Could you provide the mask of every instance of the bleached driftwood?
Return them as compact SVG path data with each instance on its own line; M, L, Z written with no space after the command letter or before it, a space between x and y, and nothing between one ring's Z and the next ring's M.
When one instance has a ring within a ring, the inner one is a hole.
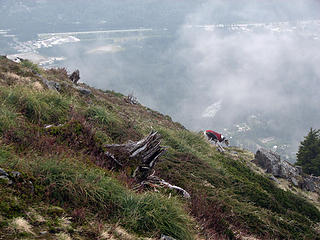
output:
M176 190L181 193L182 193L183 197L186 198L190 198L190 194L187 191L180 187L173 185L172 185L169 183L163 180L161 180L160 183L160 185L164 186L168 188Z
M191 197L189 193L187 191L180 187L173 185L158 177L153 174L149 176L148 175L147 179L141 182L140 185L136 186L136 187L138 190L140 186L149 186L155 188L163 188L163 187L176 190L178 193L182 194L184 198L189 198Z

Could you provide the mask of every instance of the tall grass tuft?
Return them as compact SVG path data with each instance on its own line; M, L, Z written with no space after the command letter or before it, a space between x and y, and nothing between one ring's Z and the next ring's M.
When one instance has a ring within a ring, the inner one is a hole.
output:
M190 221L183 210L182 206L176 198L169 199L159 194L153 193L149 193L142 195L126 195L124 199L122 199L121 210L120 216L122 216L122 222L128 227L135 232L140 233L148 232L153 233L155 230L163 234L168 235L177 239L183 239L187 240L192 239L192 236L187 229L191 229Z
M20 87L15 87L11 88L3 89L0 92L0 98L3 102L2 104L14 108L19 112L23 114L30 122L43 124L46 123L59 123L64 122L67 118L69 109L71 102L70 100L53 91L39 92L24 88Z
M8 129L15 128L13 127L17 126L17 121L19 117L19 114L16 113L12 107L4 106L2 103L0 106L0 134L1 134Z
M47 186L47 193L53 198L61 202L71 203L77 205L87 204L94 208L109 211L113 208L117 208L118 200L119 197L124 191L123 187L110 177L106 176L104 172L98 169L92 168L87 168L81 164L66 160L61 161L54 159L49 159L38 163L34 163L32 166L34 176L39 176L41 180L41 185Z
M22 66L28 68L33 72L36 73L40 73L40 69L38 65L31 62L32 61L27 60L23 60L21 63Z
M12 158L12 157L11 153L8 151L9 150L3 147L0 147L0 162L1 166L5 166L8 167L11 165L8 163L10 158L11 160Z
M106 109L100 106L89 106L86 112L86 117L91 120L103 125L111 127L113 127L117 125L120 125L121 122L117 115L111 112L107 111L106 110Z
M125 133L124 133L126 130L122 120L114 113L110 111L107 111L104 107L100 106L89 106L86 111L85 115L88 120L96 125L97 125L106 132L108 136L109 136L114 140L118 140L122 138Z
M191 222L187 215L184 211L182 206L176 198L169 199L159 194L150 193L146 194L137 194L127 189L114 179L106 175L105 172L97 168L89 168L83 164L69 160L60 161L55 159L48 159L33 163L31 168L35 176L40 179L40 184L46 186L46 195L62 204L67 203L79 207L83 206L94 210L98 212L103 212L105 216L119 222L127 229L142 234L157 235L161 233L180 239L188 240L193 238L190 232Z

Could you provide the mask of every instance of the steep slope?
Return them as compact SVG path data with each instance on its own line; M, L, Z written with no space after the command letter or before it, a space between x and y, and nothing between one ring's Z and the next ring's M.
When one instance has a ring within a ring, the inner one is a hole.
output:
M319 235L320 213L317 208L302 197L279 188L263 174L253 171L250 161L254 158L251 153L235 148L229 149L224 155L218 152L198 133L190 132L178 123L172 122L170 118L139 104L132 104L127 97L115 92L98 90L82 84L76 86L69 79L65 69L55 69L45 70L27 61L15 63L1 56L0 65L0 166L9 176L1 178L0 193L0 239L144 239L149 238L158 239L162 234L179 239L249 239L316 239ZM104 164L103 154L105 149L105 144L122 143L132 140L136 141L148 134L152 130L158 131L163 138L162 145L167 146L167 152L157 165L155 174L167 181L183 188L191 194L191 199L184 199L174 191L156 188L144 189L137 191L133 190L136 183L132 177L132 169L115 170L110 163Z

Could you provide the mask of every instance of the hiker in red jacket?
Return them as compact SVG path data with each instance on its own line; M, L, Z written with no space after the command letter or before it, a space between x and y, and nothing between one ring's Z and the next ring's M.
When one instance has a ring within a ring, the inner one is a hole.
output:
M207 137L209 141L212 141L217 145L224 151L224 150L221 145L222 144L219 144L224 142L227 147L229 145L229 141L221 134L211 130L206 130L205 132L204 130L204 135Z

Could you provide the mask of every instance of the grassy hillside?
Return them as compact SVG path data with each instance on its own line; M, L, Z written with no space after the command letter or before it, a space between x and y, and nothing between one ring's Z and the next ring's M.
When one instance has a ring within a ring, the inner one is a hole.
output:
M127 103L124 96L118 93L94 89L82 84L81 86L91 90L91 94L84 94L72 85L64 68L45 70L27 61L17 64L1 56L0 61L0 168L4 169L13 179L12 185L0 178L0 239L158 239L163 234L179 239L246 239L252 237L259 239L318 239L320 228L320 213L316 207L297 194L282 190L264 175L252 170L252 153L233 148L224 154L218 152L198 133L190 132L178 123L172 122L171 118L138 104ZM130 169L118 171L103 163L104 144L123 143L129 140L139 140L152 130L158 131L163 136L162 145L167 146L167 152L156 167L156 174L167 181L185 189L191 194L191 199L186 200L176 193L165 189L146 189L139 191L133 191L135 183L131 176ZM60 91L50 90L43 84L40 76L46 79L60 84Z

